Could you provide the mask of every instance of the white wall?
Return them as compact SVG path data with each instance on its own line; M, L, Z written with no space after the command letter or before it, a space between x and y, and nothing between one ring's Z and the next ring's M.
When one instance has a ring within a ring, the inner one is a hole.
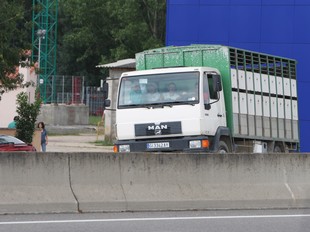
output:
M35 91L35 87L30 86L32 87L24 88L19 88L15 90L4 93L1 98L0 105L0 127L7 127L9 123L13 120L14 116L16 116L17 115L16 110L17 105L16 104L16 99L17 95L21 92L27 92L28 95L31 102L35 101L34 100ZM24 75L24 82L33 81L35 84L37 76L32 68L23 68L19 67L19 72Z

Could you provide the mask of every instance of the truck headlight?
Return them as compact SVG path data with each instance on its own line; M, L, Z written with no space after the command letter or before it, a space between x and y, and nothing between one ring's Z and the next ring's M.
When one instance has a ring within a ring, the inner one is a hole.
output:
M119 152L130 152L130 145L119 145Z
M193 141L189 141L189 148L201 148L201 141L199 140L191 140Z
M207 140L195 140L189 141L189 148L193 148L191 149L198 148L208 148L209 146L209 140L205 139Z

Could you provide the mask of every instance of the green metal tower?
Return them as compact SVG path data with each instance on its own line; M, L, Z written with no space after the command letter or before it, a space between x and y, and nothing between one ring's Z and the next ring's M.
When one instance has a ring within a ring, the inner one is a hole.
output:
M32 32L32 62L37 63L38 73L38 77L37 84L40 88L40 95L42 100L44 104L53 102L53 95L54 88L52 79L55 74L56 76L56 55L57 33L58 0L33 0L33 8L32 19L33 23Z

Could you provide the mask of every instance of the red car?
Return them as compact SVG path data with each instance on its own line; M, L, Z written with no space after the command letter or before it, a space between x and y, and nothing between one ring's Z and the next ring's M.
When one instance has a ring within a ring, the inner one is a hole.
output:
M0 152L3 151L36 151L35 147L34 146L30 144L26 144L26 143L20 140L15 137L7 135L0 135Z

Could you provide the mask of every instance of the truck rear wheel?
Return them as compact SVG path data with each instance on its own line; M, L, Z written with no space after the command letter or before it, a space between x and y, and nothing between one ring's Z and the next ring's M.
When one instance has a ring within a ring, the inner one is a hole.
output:
M227 153L229 152L229 150L227 144L223 141L220 141L219 144L218 148L217 153L224 153L222 154Z

